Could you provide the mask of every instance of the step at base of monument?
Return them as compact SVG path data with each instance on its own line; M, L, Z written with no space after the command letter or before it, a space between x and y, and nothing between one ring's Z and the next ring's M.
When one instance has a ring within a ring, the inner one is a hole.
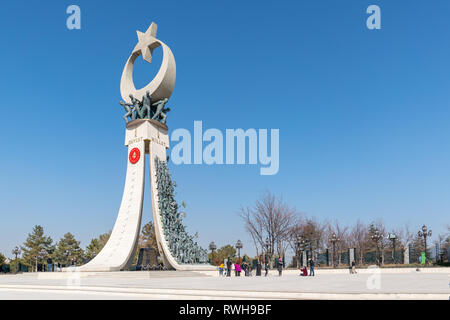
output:
M198 271L176 271L169 270L165 271L126 271L104 272L49 272L29 273L28 276L32 277L36 277L40 279L63 279L75 277L87 278L93 277L104 278L141 279L155 278L194 277L208 277L212 276L211 272L205 271L206 272Z

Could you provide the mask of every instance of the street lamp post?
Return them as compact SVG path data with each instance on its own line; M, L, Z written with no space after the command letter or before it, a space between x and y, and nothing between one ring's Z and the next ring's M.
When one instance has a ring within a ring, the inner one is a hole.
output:
M427 230L427 226L425 225L422 226L422 231L418 231L418 234L419 238L424 238L425 254L425 258L426 262L428 262L427 249L427 237L432 235L432 230Z
M265 263L267 264L269 263L270 253L270 245L269 238L266 238L265 246L266 250L266 256L265 261L266 259Z
M296 243L297 249L296 251L297 255L297 269L300 265L300 248L302 241L302 237L299 235L298 234Z
M65 261L67 265L65 266L67 267L69 266L70 256L70 250L66 249L64 252L66 257L66 261Z
M336 268L338 264L336 262L336 248L335 250L336 244L339 240L340 242L340 240L335 233L333 233L331 238L330 241L332 243L333 249L333 254L332 258L333 266Z
M49 254L48 253L45 249L41 249L41 251L39 253L39 257L44 261L45 257ZM42 270L43 268L42 272L46 271L45 270L44 266L44 262L42 264Z
M238 249L238 257L239 263L238 261L239 266L241 264L240 261L240 249L244 248L243 247L243 245L241 241L239 239L236 244L236 248Z
M312 247L311 240L309 239L305 239L304 242L304 249L306 252L307 266L308 264L308 259L312 254ZM309 246L309 255L307 249Z
M393 249L393 263L396 264L396 241L397 237L396 237L395 233L391 233L388 235L388 239L392 241Z
M209 248L211 251L211 261L209 262L213 262L214 256L214 251L215 251L217 247L215 243L213 241L209 244Z
M305 255L307 241L302 237L300 243L300 251L303 256ZM304 266L303 263L302 261L302 266Z
M12 254L15 255L15 273L17 273L18 269L17 256L21 254L21 251L19 247L17 246L12 250Z
M371 235L371 239L375 242L376 246L376 256L377 264L381 265L381 260L380 262L378 255L379 257L379 242L382 238L384 236L382 236L377 228L376 227L373 231L373 234Z

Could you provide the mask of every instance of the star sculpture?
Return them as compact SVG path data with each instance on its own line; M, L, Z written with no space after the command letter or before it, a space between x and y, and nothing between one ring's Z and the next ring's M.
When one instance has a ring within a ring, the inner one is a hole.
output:
M138 31L137 30L138 42L132 53L140 52L144 60L151 63L153 50L160 45L156 40L157 25L153 21L145 33Z

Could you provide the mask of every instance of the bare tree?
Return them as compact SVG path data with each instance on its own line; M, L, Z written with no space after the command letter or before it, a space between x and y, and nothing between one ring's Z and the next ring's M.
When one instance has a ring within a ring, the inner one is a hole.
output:
M317 255L319 250L322 246L325 233L325 226L313 218L311 219L306 219L302 231L302 236L306 239L308 244L308 248L311 253L312 257L317 260Z
M450 238L450 233L448 232L446 233L438 234L437 239L435 242L435 244L439 249L437 260L441 262L448 260L448 256L447 251L449 246ZM447 227L449 231L450 231L450 227Z
M409 224L405 224L402 229L398 230L397 233L398 238L397 242L404 248L405 248L409 245L408 244L412 243L415 238L416 233L413 232Z
M356 248L356 253L360 264L364 264L364 257L366 250L371 246L368 242L368 229L367 225L363 223L359 218L355 224L349 232L349 237L348 241L351 248Z
M255 243L255 247L261 249L261 252L266 252L271 265L276 250L279 257L282 257L288 245L288 241L291 227L295 222L296 218L296 213L295 209L288 206L280 197L276 197L267 190L262 197L251 207L241 208L240 212L240 216L244 222L246 230L251 236ZM267 240L269 247L268 253L265 244Z
M380 236L381 236L378 242L373 242L373 248L378 249L380 250L381 264L384 264L384 256L385 250L389 245L389 240L388 240L386 228L382 220L383 219L377 219L376 221L371 223L369 227L369 236L373 235L373 230L378 230Z
M302 218L298 216L293 224L289 229L288 234L287 242L288 242L290 247L295 253L298 248L297 247L297 238L301 233L301 231L303 227L304 222Z
M337 261L339 265L341 261L342 252L346 249L348 248L348 234L349 234L348 230L348 226L344 226L340 224L336 219L334 223L330 223L327 225L327 229L326 233L327 235L328 241L330 240L333 233L336 234L337 238L341 240L336 242L335 247L336 249Z

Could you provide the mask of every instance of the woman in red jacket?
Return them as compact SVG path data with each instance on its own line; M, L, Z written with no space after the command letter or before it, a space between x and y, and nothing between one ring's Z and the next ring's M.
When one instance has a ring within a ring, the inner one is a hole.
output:
M236 262L234 266L235 266L235 268L236 276L240 276L241 269L240 265Z

